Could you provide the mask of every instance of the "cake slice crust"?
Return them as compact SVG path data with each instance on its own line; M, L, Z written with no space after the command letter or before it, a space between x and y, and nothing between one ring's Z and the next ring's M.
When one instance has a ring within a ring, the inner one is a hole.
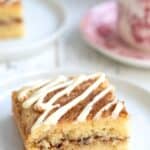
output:
M96 149L105 147L110 150L127 150L128 128L128 114L124 105L124 102L118 101L115 94L114 89L107 79L104 74L99 73L92 75L83 75L75 77L69 77L61 76L53 80L46 81L35 85L25 87L13 93L13 108L14 116L19 127L27 150L52 150L63 149L67 150L82 149Z

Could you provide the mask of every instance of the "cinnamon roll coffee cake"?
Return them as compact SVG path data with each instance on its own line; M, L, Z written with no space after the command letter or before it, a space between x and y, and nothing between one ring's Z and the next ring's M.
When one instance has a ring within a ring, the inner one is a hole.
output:
M96 74L87 75L69 76L59 76L53 79L38 82L32 85L25 86L17 91L13 92L12 96L13 106L13 114L17 125L19 129L23 139L26 150L128 150L128 113L126 109L123 101L118 100L115 94L114 87L110 84L108 80L103 73L98 73Z
M22 13L22 9L21 0L0 0L0 38L2 39L15 37L19 37L23 35L23 24Z

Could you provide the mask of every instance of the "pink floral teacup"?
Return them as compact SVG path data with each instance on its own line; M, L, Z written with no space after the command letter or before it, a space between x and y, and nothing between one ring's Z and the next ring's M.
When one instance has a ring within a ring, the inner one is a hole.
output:
M120 37L126 42L131 45L131 46L141 50L149 50L150 52L150 0L118 0L119 17L118 18L118 26Z

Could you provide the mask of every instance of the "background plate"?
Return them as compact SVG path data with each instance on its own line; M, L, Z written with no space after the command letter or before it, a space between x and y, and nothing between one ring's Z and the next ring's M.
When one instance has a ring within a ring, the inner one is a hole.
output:
M23 7L25 26L25 35L23 38L6 40L0 40L0 61L3 61L10 60L27 56L36 53L39 49L40 51L40 47L45 45L48 44L53 41L64 31L66 20L66 14L64 9L62 5L58 2L54 0L23 0Z
M133 150L142 150L144 146L144 150L149 150L150 145L149 138L150 132L149 128L150 122L150 109L149 111L150 105L150 100L149 102L150 93L147 91L135 85L123 80L117 78L117 79L113 77L109 77L111 81L116 87L117 94L119 95L119 98L126 101L126 104L131 117L130 116L131 120L130 126L131 130L130 149ZM65 75L74 74L78 74L77 72L73 72L55 71L57 72L49 73L43 73L28 75L26 75L10 82L10 81L6 83L1 87L0 88L2 94L5 93L5 97L3 94L0 103L0 108L1 112L0 117L0 150L19 150L23 149L22 141L11 115L11 106L10 91L11 91L23 85L21 84L27 84L27 83L46 78L50 78L59 74L67 74ZM8 94L6 97L6 93Z

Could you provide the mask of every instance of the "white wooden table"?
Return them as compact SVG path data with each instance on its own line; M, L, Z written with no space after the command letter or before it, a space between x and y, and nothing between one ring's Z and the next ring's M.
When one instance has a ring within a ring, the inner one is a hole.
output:
M67 27L65 32L54 44L47 47L45 51L41 50L41 52L39 55L19 61L7 62L0 64L0 83L17 75L28 72L41 71L51 71L57 68L61 69L70 70L79 70L92 72L99 71L103 71L110 74L123 78L140 85L149 90L150 90L150 69L148 70L141 69L123 65L116 62L105 57L86 45L86 44L82 39L80 35L78 27L79 27L79 22L81 18L84 14L88 8L96 4L100 0L61 0L63 1L68 13L68 22Z

